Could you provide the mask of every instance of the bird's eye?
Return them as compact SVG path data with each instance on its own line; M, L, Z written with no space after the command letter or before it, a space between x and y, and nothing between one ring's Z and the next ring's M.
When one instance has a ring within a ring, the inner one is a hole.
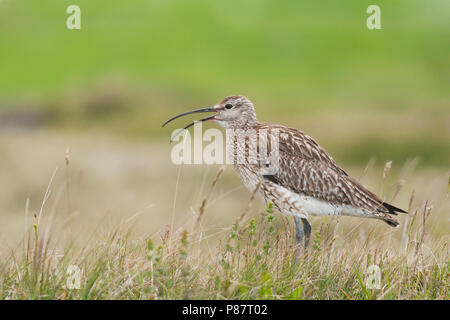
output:
M230 109L234 106L231 104L226 104L225 107L226 109Z

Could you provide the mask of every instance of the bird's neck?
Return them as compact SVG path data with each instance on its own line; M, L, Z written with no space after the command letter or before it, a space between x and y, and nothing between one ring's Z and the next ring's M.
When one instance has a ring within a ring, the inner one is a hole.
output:
M239 121L233 122L229 124L228 128L234 130L249 130L257 128L259 124L258 120L256 118L254 119L246 120L245 122L243 121Z

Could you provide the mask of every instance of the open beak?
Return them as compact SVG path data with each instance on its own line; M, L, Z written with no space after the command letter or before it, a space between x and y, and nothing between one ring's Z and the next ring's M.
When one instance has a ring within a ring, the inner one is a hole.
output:
M179 114L171 118L165 122L162 126L163 127L169 123L170 122L178 118L191 114L209 112L215 112L219 111L216 108L212 107L207 107L209 108L204 108ZM197 122L201 122L205 121L212 120L216 117L215 116L211 116L193 122L189 124L182 129L181 129L171 138L171 142L182 132L187 129L193 125Z

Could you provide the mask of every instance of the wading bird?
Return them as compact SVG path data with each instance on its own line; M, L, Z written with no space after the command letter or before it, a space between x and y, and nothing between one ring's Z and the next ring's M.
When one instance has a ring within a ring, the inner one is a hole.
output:
M236 95L227 97L214 106L180 114L166 121L163 126L175 119L189 114L209 112L214 114L198 121L215 121L225 128L227 133L226 153L235 155L248 154L251 138L240 139L235 131L251 132L258 141L257 146L265 145L268 154L277 148L276 167L268 172L268 157L256 153L256 161L234 161L234 167L245 186L252 192L257 192L266 202L272 202L275 209L284 214L294 216L296 228L296 238L299 245L308 245L311 232L311 226L307 219L310 216L342 215L380 219L395 228L400 223L391 216L399 212L406 213L405 211L385 202L350 176L340 167L336 163L330 155L309 136L298 130L280 125L268 123L261 123L257 119L253 103L244 96ZM195 122L188 125L183 129L190 128Z

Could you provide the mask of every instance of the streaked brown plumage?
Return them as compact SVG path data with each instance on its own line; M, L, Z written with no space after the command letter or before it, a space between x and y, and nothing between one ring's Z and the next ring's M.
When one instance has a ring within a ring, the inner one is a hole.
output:
M298 130L278 125L274 125L265 123L261 123L256 126L257 129L263 129L272 130L276 128L280 131L279 149L280 155L280 166L282 170L272 177L273 182L281 185L291 190L296 193L302 194L331 203L336 205L343 204L365 209L371 212L374 216L383 220L391 226L397 226L399 223L389 215L397 215L396 211L405 212L402 210L394 207L384 202L373 193L364 187L336 164L332 157L309 136ZM312 179L315 175L316 179Z
M258 152L255 161L248 161L244 163L233 162L237 172L244 184L253 192L258 187L258 192L266 202L272 202L281 213L295 216L297 228L297 240L301 240L305 233L308 239L311 228L306 218L311 215L347 215L378 219L382 220L391 226L399 226L399 222L391 216L404 211L384 202L372 192L368 190L336 164L332 157L309 136L298 130L280 125L268 123L260 123L257 119L252 102L244 96L229 96L214 106L185 114L200 112L217 112L214 116L202 119L201 121L215 121L225 128L227 133L227 153L235 155L244 154L249 154L250 137L238 138L235 131L256 132L255 141L262 142L268 149L267 155L276 147L278 152L278 169L269 174L261 172L268 166L267 159ZM272 146L271 139L277 135L277 146ZM300 230L299 217L302 221L304 230ZM167 121L164 125L180 115Z

